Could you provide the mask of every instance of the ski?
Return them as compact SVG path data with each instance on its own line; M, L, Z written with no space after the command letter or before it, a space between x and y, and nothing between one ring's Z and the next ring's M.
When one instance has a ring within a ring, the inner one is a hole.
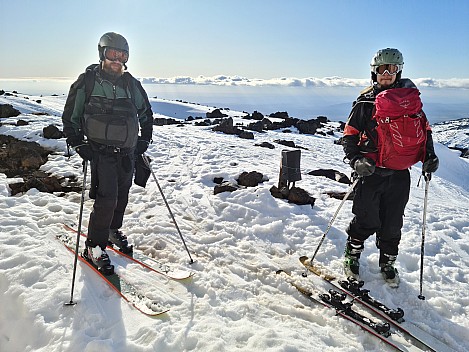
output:
M105 281L113 290L131 306L140 312L147 316L154 317L167 313L170 309L165 307L158 302L147 297L139 292L139 290L133 285L126 281L114 271L111 275L106 275L97 269L98 268L88 261L79 253L78 255L78 259ZM68 251L75 255L75 244L73 240L70 236L62 235L57 235L56 239L62 243Z
M349 278L346 280L342 280L338 281L339 285L344 289L362 300L385 314L393 320L399 323L404 322L404 312L401 308L393 309L389 308L385 305L372 297L369 294L370 291L362 288L364 284L364 281L359 281L353 278Z
M328 294L323 293L319 295L320 299L333 307L338 311L365 325L366 325L372 329L377 333L386 337L390 337L390 327L389 323L377 323L357 312L352 309L353 302L344 302L346 298L345 294L332 289L330 289Z
M183 270L177 270L159 261L144 254L140 251L134 249L132 253L125 253L121 251L117 248L111 245L107 245L107 249L112 251L117 254L126 258L137 264L141 265L147 269L162 275L169 279L175 280L179 281L191 278L195 274L189 271ZM67 230L75 233L76 235L77 231L72 225L63 224L63 227ZM82 231L81 236L86 237L86 233Z
M363 286L358 280L356 284L354 280L340 281L338 285L332 280L327 280L323 277L319 276L333 288L346 294L366 308L376 316L386 320L392 326L406 336L414 345L427 351L448 351L452 350L451 348L433 336L421 329L413 323L404 320L404 313L401 308L393 309L389 308L382 303L376 300L369 295L369 291L361 288ZM307 270L318 276L314 270L310 270L309 259L306 255L298 258Z
M355 324L365 331L378 338L388 345L398 351L404 351L421 352L422 350L411 344L406 343L406 341L401 342L400 336L390 329L390 323L378 323L373 321L369 318L358 312L353 309L353 302L344 302L346 295L334 289L330 289L328 294L306 288L293 279L289 274L282 270L278 270L276 274L282 274L285 279L302 294L313 303L321 305L335 311L337 315Z

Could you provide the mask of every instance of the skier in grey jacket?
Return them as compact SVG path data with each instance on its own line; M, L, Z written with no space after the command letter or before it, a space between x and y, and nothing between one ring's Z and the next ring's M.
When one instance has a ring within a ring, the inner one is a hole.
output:
M132 181L136 155L144 154L152 140L153 113L146 93L140 83L126 71L129 54L129 45L122 35L109 31L101 37L98 46L100 63L88 67L71 86L62 117L67 144L75 150L85 162L90 161L91 167L91 182L90 197L95 199L92 212L90 216L84 257L100 269L110 266L110 261L105 249L109 241L117 245L123 252L131 252L133 248L128 245L127 239L120 230L128 200L128 196Z

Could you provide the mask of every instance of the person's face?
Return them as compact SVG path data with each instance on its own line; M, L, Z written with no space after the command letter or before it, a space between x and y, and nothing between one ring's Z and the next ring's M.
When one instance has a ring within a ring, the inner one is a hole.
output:
M385 88L390 86L395 82L397 74L391 75L386 71L384 74L377 74L377 83L378 83L380 87Z
M107 73L113 76L118 77L123 74L123 65L127 62L128 58L128 52L114 48L105 48L104 53L103 70Z
M111 61L105 58L102 64L102 69L107 73L111 75L111 76L118 77L122 75L124 71L123 65L121 62L117 61Z

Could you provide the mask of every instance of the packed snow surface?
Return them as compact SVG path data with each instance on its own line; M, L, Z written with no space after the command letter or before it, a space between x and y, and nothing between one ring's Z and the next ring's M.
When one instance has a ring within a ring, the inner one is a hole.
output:
M85 265L78 263L74 294L75 306L64 306L70 299L74 257L54 237L64 231L62 223L77 223L81 194L50 194L32 190L11 197L8 185L19 180L0 176L0 351L214 351L384 351L392 349L377 338L335 315L333 311L311 302L275 273L279 268L290 272L310 288L326 289L327 285L312 277L301 278L302 268L298 260L301 255L312 255L340 202L324 192L346 192L348 186L326 178L306 175L314 169L334 169L349 175L349 166L343 162L343 148L333 142L340 137L339 124L330 122L329 127L337 131L332 135L306 135L276 131L255 134L254 141L214 132L208 127L168 125L154 128L153 143L146 154L152 159L152 168L179 226L195 263L191 264L155 182L151 178L146 188L133 185L122 229L137 249L170 265L195 272L193 278L177 283L133 265L119 269L147 294L169 306L171 311L159 318L149 318L131 307ZM436 142L440 167L431 180L429 190L422 291L427 300L419 300L421 242L425 182L419 180L421 165L413 166L411 193L406 212L397 266L401 276L401 287L393 290L382 281L378 266L378 254L373 237L367 241L361 263L362 278L373 296L389 306L404 308L406 320L437 339L447 351L469 351L469 243L469 163L456 152ZM59 176L83 177L81 159L77 154L67 159L65 139L47 140L42 137L42 128L52 123L60 127L65 96L20 96L0 96L0 104L11 104L23 113L16 118L2 119L0 133L39 143L54 150L40 170ZM316 198L315 207L294 205L271 196L269 189L278 182L281 151L288 148L272 142L279 139L293 140L301 148L302 181L295 183ZM318 253L316 260L338 276L342 274L342 256L346 238L345 230L351 218L351 201L346 201ZM155 116L184 119L188 116L204 116L212 107L151 98ZM214 195L215 176L234 182L243 171L260 171L266 180L260 185ZM85 197L83 223L86 228L93 201ZM240 123L244 114L236 111L223 111ZM254 145L265 141L275 144L275 149L262 148ZM18 118L30 123L26 126L15 126Z

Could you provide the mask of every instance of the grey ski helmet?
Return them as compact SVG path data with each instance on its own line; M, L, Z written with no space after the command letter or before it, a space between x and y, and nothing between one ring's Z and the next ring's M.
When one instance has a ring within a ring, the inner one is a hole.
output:
M98 45L99 58L102 62L105 58L104 55L104 51L106 47L112 48L120 50L125 51L129 54L129 46L127 40L121 35L117 33L113 32L108 32L103 34L100 39Z
M372 79L375 83L377 79L376 74L376 70L380 65L389 64L393 64L398 66L398 72L396 81L400 79L404 63L403 55L398 49L392 48L384 48L386 49L381 49L376 52L372 59L370 64L371 70Z

